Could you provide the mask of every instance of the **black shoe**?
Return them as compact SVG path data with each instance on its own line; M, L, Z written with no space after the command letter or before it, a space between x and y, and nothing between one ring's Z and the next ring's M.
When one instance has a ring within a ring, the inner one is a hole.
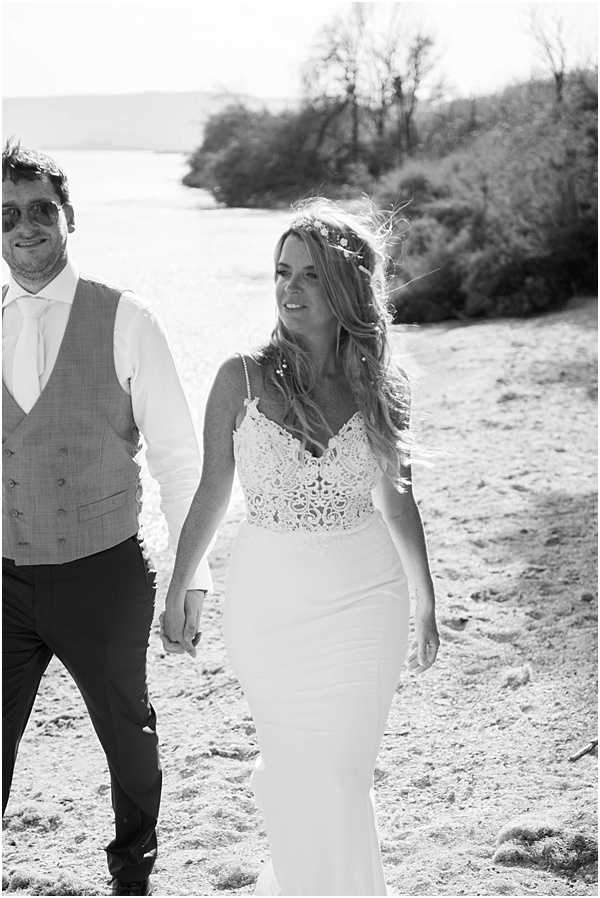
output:
M152 894L150 888L149 877L139 881L123 881L113 877L112 884L112 895L133 896L146 896Z

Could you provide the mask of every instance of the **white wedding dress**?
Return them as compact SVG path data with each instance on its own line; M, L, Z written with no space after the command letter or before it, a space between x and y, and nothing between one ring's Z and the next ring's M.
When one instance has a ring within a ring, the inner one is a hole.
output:
M372 504L371 492L381 472L366 435L361 413L356 412L332 439L322 457L313 457L291 433L263 415L247 381L246 415L234 435L235 458L247 506L247 521L242 524L233 549L225 603L225 636L230 660L246 694L256 726L260 755L253 776L254 793L265 820L272 860L264 865L254 892L260 895L386 895L373 803L373 773L376 756L407 647L409 604L406 578L385 523Z

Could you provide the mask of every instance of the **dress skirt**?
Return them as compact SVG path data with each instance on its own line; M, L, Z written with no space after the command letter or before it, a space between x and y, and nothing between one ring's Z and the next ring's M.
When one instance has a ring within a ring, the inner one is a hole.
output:
M406 654L409 617L408 583L383 518L376 512L357 528L333 533L277 532L247 523L242 524L233 548L225 605L225 636L230 662L244 689L255 723L260 754L253 776L253 785L271 846L271 860L262 870L254 894L311 895L386 895L373 803L373 771L391 703Z

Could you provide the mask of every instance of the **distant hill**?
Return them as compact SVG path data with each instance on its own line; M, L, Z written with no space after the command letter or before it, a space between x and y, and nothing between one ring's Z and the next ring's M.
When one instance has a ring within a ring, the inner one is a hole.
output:
M191 152L201 143L205 122L211 114L234 102L242 102L254 110L265 106L274 113L294 104L284 99L260 99L246 95L211 92L148 92L136 94L106 95L81 95L50 97L4 98L3 103L3 138L14 135L22 139L24 144L52 149L141 149L146 150Z

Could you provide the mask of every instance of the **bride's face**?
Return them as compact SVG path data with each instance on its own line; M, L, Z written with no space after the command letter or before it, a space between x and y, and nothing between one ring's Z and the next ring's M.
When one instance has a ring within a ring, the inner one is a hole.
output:
M292 234L285 239L276 268L276 297L279 317L290 331L308 334L332 330L335 334L336 320L329 308L308 250L301 239Z

